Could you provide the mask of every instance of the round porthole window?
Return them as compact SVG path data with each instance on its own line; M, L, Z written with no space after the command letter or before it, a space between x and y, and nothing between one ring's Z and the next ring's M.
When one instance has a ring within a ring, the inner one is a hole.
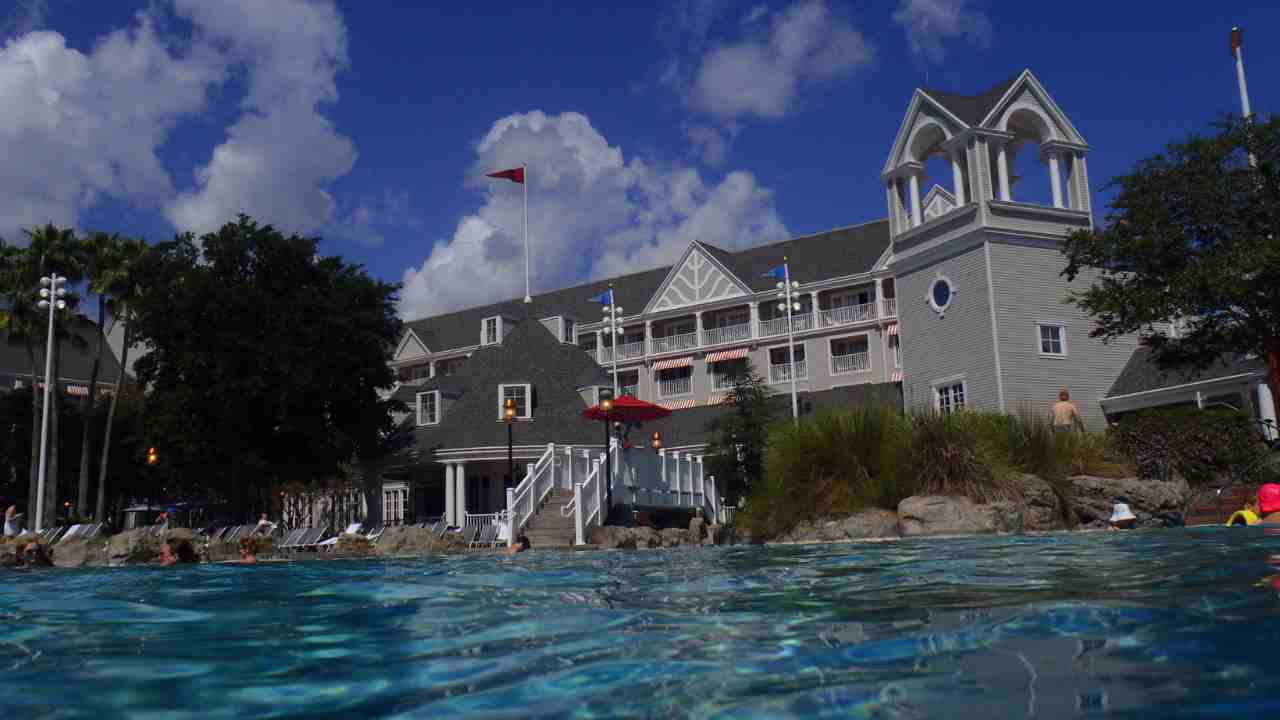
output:
M936 312L941 313L948 307L954 296L954 290L949 279L942 277L938 277L932 284L929 291L928 299L931 306Z

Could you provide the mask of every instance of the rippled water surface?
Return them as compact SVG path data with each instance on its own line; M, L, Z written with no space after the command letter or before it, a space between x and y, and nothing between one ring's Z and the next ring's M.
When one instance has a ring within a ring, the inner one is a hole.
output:
M1280 717L1280 536L1260 529L1204 529L908 541L878 544L579 553L534 552L514 558L479 556L380 562L352 561L86 570L0 571L0 701L5 718L153 718L788 717Z

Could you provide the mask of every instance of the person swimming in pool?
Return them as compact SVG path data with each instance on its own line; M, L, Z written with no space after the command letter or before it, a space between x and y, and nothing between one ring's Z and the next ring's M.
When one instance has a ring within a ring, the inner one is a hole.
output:
M508 549L507 552L508 555L514 555L531 550L531 544L527 536L522 534L518 536Z
M1258 524L1261 521L1259 516L1260 510L1259 503L1256 497L1247 500L1243 509L1237 511L1231 515L1226 524L1229 526L1245 526Z
M25 544L16 554L15 561L15 567L46 567L54 565L49 557L44 547L37 542L33 541Z
M190 542L186 540L171 540L162 544L159 560L159 565L168 566L180 563L195 563L199 560Z
M1133 513L1128 504L1128 499L1124 497L1117 497L1114 502L1113 513L1110 519L1110 526L1112 530L1121 530L1132 529L1136 523L1137 518Z
M238 563L245 564L254 564L259 562L256 557L257 543L253 537L247 537L241 539L239 543L239 551L241 558Z

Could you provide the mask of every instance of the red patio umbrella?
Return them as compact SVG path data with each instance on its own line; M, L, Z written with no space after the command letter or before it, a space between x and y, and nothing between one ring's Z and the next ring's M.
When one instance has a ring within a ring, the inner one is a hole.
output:
M640 400L628 395L624 395L613 400L613 409L607 413L598 405L593 406L584 411L583 417L588 419L602 421L617 421L627 423L650 421L666 417L672 413L669 409L655 404Z

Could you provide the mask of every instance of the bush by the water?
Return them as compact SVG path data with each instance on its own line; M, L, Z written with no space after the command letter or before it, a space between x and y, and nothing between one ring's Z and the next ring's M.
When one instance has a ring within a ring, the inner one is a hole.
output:
M1272 470L1265 462L1267 447L1254 420L1243 412L1221 409L1180 408L1144 411L1122 419L1110 432L1116 445L1132 457L1143 477L1166 480L1178 474L1194 486L1210 485L1227 478L1245 482L1259 482Z
M1063 494L1067 475L1085 474L1120 477L1132 474L1132 465L1103 433L1056 432L1047 419L975 412L903 414L891 405L869 405L825 414L801 423L780 425L770 435L763 476L753 489L736 521L758 536L773 537L807 521L844 516L869 507L895 511L900 501L912 495L957 495L984 502L1020 499L1019 473L1036 474L1049 482Z

